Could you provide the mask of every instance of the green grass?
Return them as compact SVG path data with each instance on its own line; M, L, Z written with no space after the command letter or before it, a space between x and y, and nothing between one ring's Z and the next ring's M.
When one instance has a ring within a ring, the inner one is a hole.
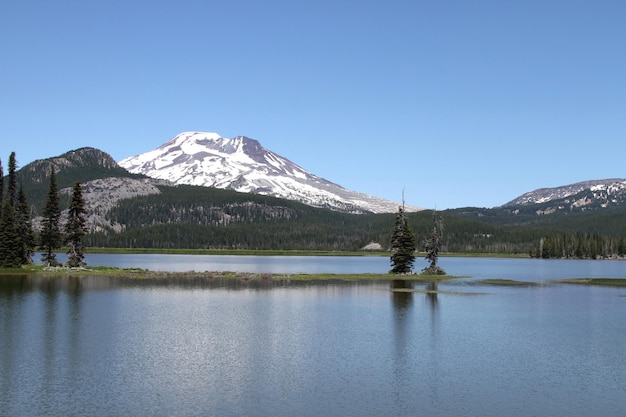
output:
M539 283L533 282L521 281L506 279L485 279L476 282L483 285L504 286L534 286L539 285Z
M621 287L626 287L626 279L618 278L615 279L611 278L586 278L588 279L580 278L571 279L564 279L552 281L558 283L572 284L587 285L610 286Z
M433 294L438 295L436 294L455 295L486 295L490 293L482 292L472 292L456 291L438 290L424 289L402 288L397 289L392 289L392 292L420 293L427 294Z
M355 274L334 274L330 273L318 274L306 274L302 273L294 274L249 273L226 271L209 271L199 272L195 271L183 272L172 272L154 271L138 268L122 268L102 266L90 266L79 269L70 269L65 267L47 268L42 265L29 265L16 269L0 269L1 274L25 274L65 275L86 276L118 276L122 278L195 278L208 278L255 280L281 280L314 281L387 281L401 280L419 283L437 282L460 277L445 275L429 275L415 274L403 275L367 273Z
M289 274L290 279L295 280L311 281L326 280L365 281L390 281L399 280L410 281L416 283L427 283L459 278L455 276L441 275L430 275L412 274L406 275L384 274L328 274Z

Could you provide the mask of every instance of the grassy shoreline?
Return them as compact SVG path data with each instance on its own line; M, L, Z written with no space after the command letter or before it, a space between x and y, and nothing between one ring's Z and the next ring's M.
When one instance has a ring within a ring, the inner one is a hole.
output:
M387 273L316 273L312 274L300 273L261 273L222 271L187 271L183 272L155 271L138 268L124 268L100 266L91 266L84 268L69 268L65 267L47 268L42 265L29 265L12 269L0 268L0 275L9 276L37 275L55 277L63 277L72 276L76 277L103 276L113 278L129 279L186 280L215 280L219 279L238 280L247 282L262 281L360 281L368 282L375 281L387 282L406 281L416 284L423 284L443 282L448 280L468 278L464 276L440 275L425 275L418 273L399 275ZM626 287L626 278L572 278L552 280L548 283L557 284L567 284L595 286ZM490 286L505 286L528 287L539 286L543 283L503 279L484 279L475 281L476 284Z
M0 274L7 275L21 275L72 276L101 276L140 279L170 279L229 279L255 281L282 280L315 281L330 281L334 280L351 281L387 281L402 280L414 282L436 282L459 278L458 276L440 275L427 275L417 274L397 275L386 273L348 273L344 274L328 273L317 273L313 274L297 273L292 274L282 273L259 273L224 271L187 271L183 272L155 271L138 268L123 268L99 266L91 266L84 268L76 268L58 267L48 268L41 265L29 265L21 268L5 269L0 268Z
M626 279L618 278L574 278L570 279L562 279L554 281L555 283L572 284L580 285L597 286L605 286L622 287L626 287Z

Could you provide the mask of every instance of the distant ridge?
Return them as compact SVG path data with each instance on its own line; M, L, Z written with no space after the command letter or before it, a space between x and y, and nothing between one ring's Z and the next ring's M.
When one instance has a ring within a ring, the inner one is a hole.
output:
M603 208L622 205L626 202L626 179L613 178L613 179L592 180L584 181L562 186L549 188L542 188L526 193L503 205L502 207L507 207L524 206L553 204L562 210L564 208L568 210L591 208Z

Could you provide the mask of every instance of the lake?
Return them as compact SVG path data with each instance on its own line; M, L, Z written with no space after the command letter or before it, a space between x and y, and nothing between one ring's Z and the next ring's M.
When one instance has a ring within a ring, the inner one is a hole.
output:
M189 271L225 271L259 273L293 274L300 273L334 273L338 274L357 273L386 273L391 269L389 257L373 256L261 256L211 255L143 254L102 254L95 253L85 255L88 265L108 266L122 268L133 268L138 267L154 271L184 272ZM477 278L500 278L531 281L542 281L567 278L584 278L588 277L619 278L626 278L626 262L619 260L592 261L588 260L560 260L517 258L443 257L439 261L449 275L462 276ZM429 265L423 258L417 258L414 270L419 271ZM65 262L66 258L65 254L58 254L57 259L61 262ZM33 258L38 262L40 254Z
M451 274L468 276L438 284L439 294L391 291L412 285L406 282L343 282L257 281L175 282L92 277L0 276L0 416L378 416L543 416L570 415L575 416L622 415L626 414L626 289L551 283L552 279L575 277L626 278L626 261L554 261L519 259L441 258L441 266ZM200 255L148 255L152 263L116 266L168 270L267 272L285 273L308 272L387 272L388 258L364 257L265 259L255 263L254 257L194 258ZM534 287L495 287L479 283L481 278L505 278L539 282ZM95 253L87 259L92 265L129 261L119 255L95 259ZM426 285L414 285L415 290L426 290Z

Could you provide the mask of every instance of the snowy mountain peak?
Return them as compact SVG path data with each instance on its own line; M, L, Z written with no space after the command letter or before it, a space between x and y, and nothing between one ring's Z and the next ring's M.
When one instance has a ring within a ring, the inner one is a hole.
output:
M267 195L300 201L311 206L329 208L334 210L357 213L374 212L396 212L398 203L347 190L340 186L310 173L287 159L265 148L256 140L243 136L238 136L232 139L221 137L218 133L204 132L183 132L154 150L122 160L118 163L132 173L140 173L153 178L168 180L174 183L213 187ZM410 210L419 210L410 206Z

